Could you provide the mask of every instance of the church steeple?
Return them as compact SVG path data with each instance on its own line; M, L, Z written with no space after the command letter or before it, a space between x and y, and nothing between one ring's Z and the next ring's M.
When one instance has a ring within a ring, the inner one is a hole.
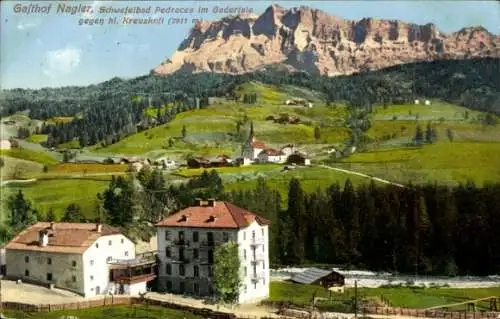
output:
M248 139L251 140L255 137L254 133L253 132L253 122L254 121L250 122L250 134L248 135Z
M248 141L252 142L255 136L254 134L254 130L253 121L251 121L250 126L250 130L249 134Z

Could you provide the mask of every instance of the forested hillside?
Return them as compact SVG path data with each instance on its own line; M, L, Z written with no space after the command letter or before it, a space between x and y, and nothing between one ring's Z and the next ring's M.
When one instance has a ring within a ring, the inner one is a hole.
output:
M417 97L436 98L479 110L500 113L500 59L488 59L445 61L402 65L379 71L333 78L299 73L290 74L285 71L273 69L258 73L235 76L219 74L179 74L168 76L159 76L149 75L127 80L115 78L97 85L35 90L14 89L2 92L0 98L1 104L0 115L6 116L19 111L29 110L31 119L47 120L56 117L70 117L70 121L55 123L48 122L39 129L37 133L48 134L47 146L55 146L78 138L82 147L101 143L108 145L116 142L137 131L159 124L167 122L180 112L197 107L205 107L208 103L208 97L232 94L237 85L250 81L258 81L269 84L292 84L325 93L327 97L327 102L340 101L348 101L353 105L366 106L372 104L389 104L410 101ZM144 111L150 105L159 107L170 104L167 112L153 117Z

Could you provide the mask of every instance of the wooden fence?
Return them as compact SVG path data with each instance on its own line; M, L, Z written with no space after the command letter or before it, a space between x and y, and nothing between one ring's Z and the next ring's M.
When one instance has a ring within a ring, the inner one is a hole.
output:
M418 317L435 318L458 319L496 319L500 317L500 312L478 311L473 312L459 311L428 310L416 309L405 308L389 307L367 307L361 309L361 313L381 315L394 315L407 316Z
M25 312L25 313L44 312L62 311L69 310L74 310L115 305L124 305L145 304L155 306L160 306L168 308L192 313L206 318L225 319L237 319L237 317L233 314L215 311L207 308L197 308L163 301L148 299L144 299L136 297L113 297L115 296L102 299L68 303L60 304L52 304L36 305L12 302L2 302L3 309L6 309Z

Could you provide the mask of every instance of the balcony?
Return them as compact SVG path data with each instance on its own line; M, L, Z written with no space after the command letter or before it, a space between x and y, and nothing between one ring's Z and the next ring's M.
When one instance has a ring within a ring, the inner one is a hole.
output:
M207 258L199 258L198 260L200 265L212 265L213 263L213 259Z
M253 273L250 275L251 281L255 283L260 281L260 280L265 278L265 276L263 272L256 272L258 273Z
M190 262L190 259L189 259L185 257L172 256L170 257L166 257L166 262L170 263L179 264L186 264Z
M265 261L265 255L260 253L261 254L252 255L251 258L251 262L252 264L256 264L260 262Z
M188 247L190 244L190 242L186 240L182 239L176 239L178 240L173 240L173 242L172 242L174 246L179 246Z
M252 238L250 244L251 242L251 246L252 246L256 247L254 246L264 245L265 243L265 241L263 237L260 237L256 238Z
M215 245L215 241L211 240L212 241L204 241L200 242L200 247L207 248L214 247Z

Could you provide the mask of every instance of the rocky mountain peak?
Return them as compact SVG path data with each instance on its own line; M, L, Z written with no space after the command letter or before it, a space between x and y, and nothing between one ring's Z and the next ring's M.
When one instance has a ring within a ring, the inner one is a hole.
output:
M367 17L358 21L346 20L329 14L321 10L305 7L287 9L277 5L271 5L260 16L230 16L217 21L204 21L194 26L173 56L154 69L155 74L168 74L179 71L188 72L215 72L236 74L255 71L274 64L284 64L287 68L332 76L379 69L400 64L441 59L457 59L477 57L500 57L500 37L492 34L482 27L466 27L449 35L442 32L432 23L421 25L395 20L378 19Z

